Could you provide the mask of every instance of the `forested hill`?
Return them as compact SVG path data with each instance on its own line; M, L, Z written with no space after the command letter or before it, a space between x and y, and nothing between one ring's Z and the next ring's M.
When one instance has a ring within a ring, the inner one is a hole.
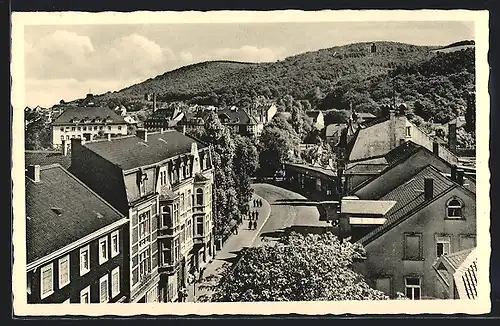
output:
M377 113L381 105L390 100L395 96L401 101L408 101L411 106L416 102L420 111L431 114L442 107L445 112L438 113L437 118L445 120L452 112L457 113L462 105L460 97L464 90L474 84L474 47L443 53L435 50L443 48L434 46L418 46L393 42L375 42L376 52L372 53L371 49L372 41L336 47L300 54L275 62L253 64L227 61L215 61L196 64L174 70L116 92L109 92L99 97L104 102L125 102L143 98L145 93L157 93L160 100L169 101L188 101L192 103L220 105L243 105L259 94L278 101L288 94L296 100L307 100L312 106L322 109L346 108L351 104L361 111ZM455 44L447 46L453 48Z

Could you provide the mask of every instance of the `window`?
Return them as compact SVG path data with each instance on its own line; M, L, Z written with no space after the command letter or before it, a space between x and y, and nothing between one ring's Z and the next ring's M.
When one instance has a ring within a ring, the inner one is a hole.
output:
M198 216L196 219L196 235L203 235L204 217L202 216Z
M169 227L172 225L171 212L171 208L168 206L162 206L162 226L165 227Z
M65 138L65 136L63 134L61 137L61 140L64 140Z
M83 289L80 293L80 303L86 304L90 303L90 286L86 287L88 288Z
M116 267L112 272L112 287L111 289L113 298L117 296L120 292L120 272L119 267Z
M165 265L170 265L172 260L170 247L164 242L161 242L162 260L162 264Z
M420 260L422 257L422 235L420 234L405 234L405 240L404 238L405 243L404 248L404 259L407 260Z
M192 201L193 199L192 194L190 188L187 193L187 205L188 205L187 209L190 210L192 206Z
M407 137L411 137L411 126L406 126L405 131Z
M185 164L181 163L179 169L179 180L183 180L184 178L184 165Z
M138 215L140 216L139 217L139 247L146 245L148 241L147 239L149 235L150 231L150 211L148 210Z
M184 212L186 208L185 201L185 197L184 193L181 193L180 196L180 202L181 212Z
M66 137L66 140L69 140L70 138L70 136L68 134Z
M114 257L118 255L120 251L119 244L119 230L115 230L111 235L111 257Z
M99 297L100 303L105 303L109 300L109 296L108 291L109 291L108 286L108 275L104 275L106 276L101 277L99 281Z
M83 131L87 131L87 127L85 125L83 128Z
M376 279L375 286L376 289L383 292L388 295L392 294L391 293L391 278L389 277L383 277Z
M139 254L139 278L141 279L145 277L149 274L150 270L150 256L149 249L145 250Z
M140 185L139 183L140 191L141 196L145 196L144 195L146 192L146 181L147 180L144 179L140 180Z
M203 206L203 190L200 188L199 187L196 191L196 205L199 206Z
M179 205L178 203L174 203L173 206L173 222L177 228L178 224L179 226L179 213L178 211Z
M173 242L174 261L174 263L177 263L179 261L180 257L180 247L179 238L176 238Z
M406 295L409 299L414 300L420 300L421 296L421 281L419 277L406 277L405 280L405 285Z
M461 202L457 199L453 199L449 201L447 205L447 217L450 218L462 218L462 206Z
M436 240L436 252L438 258L444 254L449 254L450 252L450 237L448 236L438 236Z
M108 241L107 237L106 237L99 239L99 264L101 264L105 263L108 259Z
M181 226L180 237L180 241L181 245L184 245L185 241L185 225L183 225Z
M98 130L98 126L95 126L93 127L94 131Z
M60 130L62 132L64 132L64 127L61 127Z
M121 130L122 128L122 126L118 126L118 130Z
M59 274L59 288L63 288L65 286L70 283L70 264L69 255L68 255L60 259L59 260L59 270L58 268Z
M81 131L81 127L77 127L77 130L80 131Z
M74 131L77 129L74 127L72 127L71 130Z
M89 246L83 247L85 248L80 249L80 275L83 275L90 271L90 251Z
M99 126L99 130L103 130L105 128L103 126Z
M52 263L50 264L45 266L41 268L41 273L40 271L41 279L41 297L42 299L47 297L52 294L54 290L53 287L53 265Z
M193 220L189 219L187 221L186 232L187 232L186 236L188 241L191 241L192 239L193 234L192 221Z
M108 130L111 131L111 126L108 126Z

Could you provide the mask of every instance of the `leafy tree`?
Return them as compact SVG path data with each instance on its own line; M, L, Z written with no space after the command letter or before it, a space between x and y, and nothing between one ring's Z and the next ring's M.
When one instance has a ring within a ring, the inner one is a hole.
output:
M233 162L233 169L235 180L235 188L238 200L240 213L246 214L248 209L247 203L249 202L252 196L253 190L251 187L251 178L255 173L259 165L257 148L256 147L250 138L237 135L234 137L235 149L235 154Z
M249 248L243 251L239 259L235 265L226 267L214 288L210 301L221 302L283 301L383 300L388 298L385 294L370 287L364 280L362 276L353 271L352 266L354 261L364 260L364 250L361 245L348 242L343 243L335 236L330 233L319 235L308 235L304 236L296 233L292 233L275 243L266 243L262 246Z
M466 131L465 128L457 128L457 147L459 148L468 149L475 148L476 144L474 134Z
M46 117L43 113L34 111L26 111L25 114L25 150L39 150L48 149L52 147L52 139L51 126Z
M271 176L281 169L282 165L293 158L293 153L295 152L300 141L299 137L290 124L281 116L277 116L270 121L264 128L259 139L259 174L263 176Z
M475 93L471 92L466 94L466 107L465 120L466 118L465 130L470 133L475 131L475 122L476 108L475 97Z
M233 161L235 153L235 146L228 129L222 124L214 112L210 112L204 124L205 131L201 138L201 140L206 142L212 146L213 150L213 157L215 192L215 212L213 216L215 233L220 236L227 232L230 225L231 221L239 218L237 195L235 188L233 165Z

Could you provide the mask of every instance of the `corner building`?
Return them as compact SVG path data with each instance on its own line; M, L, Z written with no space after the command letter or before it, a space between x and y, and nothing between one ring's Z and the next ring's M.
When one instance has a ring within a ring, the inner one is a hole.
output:
M83 142L75 138L72 145L72 172L85 183L104 198L119 211L130 218L127 247L130 259L127 272L130 279L130 302L170 302L178 300L180 290L187 285L188 275L202 268L214 254L214 246L212 216L213 170L209 146L174 130L149 134L144 130L138 130L137 135L101 141Z

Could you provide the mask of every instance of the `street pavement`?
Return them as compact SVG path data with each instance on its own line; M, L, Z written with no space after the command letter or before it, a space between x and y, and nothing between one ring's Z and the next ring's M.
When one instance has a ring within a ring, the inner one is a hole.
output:
M272 241L278 237L285 227L289 225L299 216L310 216L314 218L319 218L319 212L317 208L313 206L299 206L283 203L280 201L297 200L304 200L307 198L292 191L273 185L261 183L252 184L255 199L262 199L263 207L253 208L253 201L250 202L250 209L259 211L257 230L248 230L248 220L244 220L237 233L230 236L213 260L207 264L206 269L203 274L203 279L195 285L192 284L188 285L188 302L196 302L203 301L203 297L210 295L210 291L209 287L216 283L222 267L226 262L233 263L239 251L246 247L257 246L261 245L266 241Z

